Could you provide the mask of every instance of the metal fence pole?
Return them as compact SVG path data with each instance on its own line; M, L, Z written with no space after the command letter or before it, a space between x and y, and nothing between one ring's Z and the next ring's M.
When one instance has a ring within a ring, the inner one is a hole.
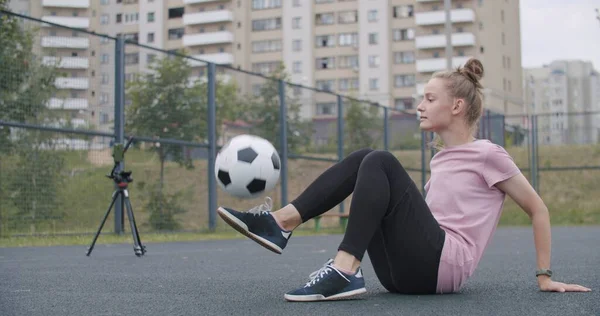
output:
M426 163L425 159L426 153L425 149L426 145L426 133L425 131L421 131L421 190L423 195L425 195L425 191L424 187L426 182Z
M538 116L534 115L533 119L534 127L533 131L534 133L534 138L533 136L534 144L533 148L534 150L534 186L535 190L539 192L539 155L538 148L539 150L538 139L538 126L537 122Z
M120 34L115 42L115 96L114 100L115 104L114 123L114 133L115 135L114 144L124 144L124 125L125 117L124 113L125 83L125 69L124 65L125 47L125 39ZM124 199L120 195L114 205L114 230L116 234L122 234L124 230ZM123 170L124 170L124 161L117 167L117 172Z
M345 136L344 131L344 121L343 100L341 95L337 95L337 138L338 136L337 145L337 149L338 161L342 161L344 157L344 140ZM344 202L342 201L339 205L339 213L344 213L345 209L344 208Z
M216 157L217 153L216 148L216 102L215 98L216 94L216 82L215 78L216 74L216 67L214 63L208 63L207 76L208 88L207 86L208 118L208 168L207 172L208 178L208 190L209 230L214 231L216 227L216 216L217 200L216 181L214 173Z
M283 80L279 80L279 88L280 114L280 150L281 168L280 172L281 182L281 207L282 207L288 204L287 199L287 175L288 150L287 135L287 110L285 96L285 84Z
M384 150L388 151L389 149L389 121L388 123L389 117L388 118L389 113L389 109L388 107L384 107L384 124L383 128L384 128L383 134Z

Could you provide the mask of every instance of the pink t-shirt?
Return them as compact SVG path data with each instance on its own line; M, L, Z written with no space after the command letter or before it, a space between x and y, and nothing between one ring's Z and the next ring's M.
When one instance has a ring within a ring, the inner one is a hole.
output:
M497 183L520 173L519 169L504 148L487 140L477 140L467 144L445 148L436 154L431 161L431 177L425 186L427 203L432 213L446 234L439 267L437 293L445 293L458 291L475 270L496 228L505 200L505 193L493 186Z

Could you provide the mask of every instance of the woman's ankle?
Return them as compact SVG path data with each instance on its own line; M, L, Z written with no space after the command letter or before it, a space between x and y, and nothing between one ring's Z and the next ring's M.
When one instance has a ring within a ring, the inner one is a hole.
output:
M347 252L340 250L336 255L334 259L333 265L341 271L347 274L354 275L358 269L360 265L360 261L352 255Z
M285 207L274 212L272 214L275 220L282 230L287 231L292 231L302 223L302 220L300 214L292 204L285 205Z

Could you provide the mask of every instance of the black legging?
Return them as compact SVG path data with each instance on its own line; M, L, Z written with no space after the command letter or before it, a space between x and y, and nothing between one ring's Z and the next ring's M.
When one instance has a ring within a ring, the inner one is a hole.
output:
M347 229L339 249L351 254L361 262L366 250L377 276L384 287L391 292L411 294L431 294L436 292L439 261L446 233L440 228L415 184L395 156L386 151L374 151L370 149L362 149L351 154L324 172L291 203L299 212L304 222L333 208L353 193L350 209Z

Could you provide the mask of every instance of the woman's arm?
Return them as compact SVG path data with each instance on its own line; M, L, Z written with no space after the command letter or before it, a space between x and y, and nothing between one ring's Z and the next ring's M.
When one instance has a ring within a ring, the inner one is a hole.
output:
M551 237L551 228L548 209L541 198L529 183L522 173L496 184L497 188L503 191L515 201L530 218L533 226L535 248L536 248L537 269L550 269ZM567 284L552 281L551 278L545 275L538 276L538 285L542 291L555 291L559 292L574 291L591 291L590 289L576 284Z

